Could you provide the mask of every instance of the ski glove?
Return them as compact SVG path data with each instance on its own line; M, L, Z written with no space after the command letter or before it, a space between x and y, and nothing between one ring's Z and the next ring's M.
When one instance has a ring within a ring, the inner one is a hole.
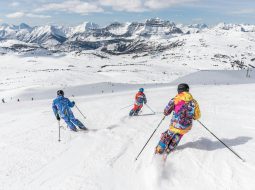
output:
M72 100L72 104L75 105L75 102L73 101Z
M56 116L56 118L59 122L60 121L60 117L58 113Z

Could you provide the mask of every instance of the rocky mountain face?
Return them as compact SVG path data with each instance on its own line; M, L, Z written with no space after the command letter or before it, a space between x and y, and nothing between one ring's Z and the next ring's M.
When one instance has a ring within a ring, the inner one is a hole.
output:
M155 18L142 22L120 23L116 22L104 27L99 27L96 23L86 22L74 27L55 26L51 25L31 27L23 23L19 25L12 25L4 24L0 25L0 52L5 52L12 51L16 52L39 51L60 52L71 52L75 51L80 52L86 50L100 50L106 53L115 55L124 54L149 52L147 53L161 52L165 50L183 45L183 41L178 39L176 40L171 40L177 37L203 32L205 30L231 30L243 32L255 32L255 26L251 25L234 25L221 23L214 27L209 29L206 24L186 25L188 26L178 25L172 22Z
M116 22L104 27L99 27L96 23L87 22L75 27L71 27L55 26L51 25L31 27L23 23L17 26L13 25L3 24L0 27L0 41L16 40L16 42L12 41L9 46L1 47L7 50L8 49L12 51L28 51L27 46L31 46L30 50L34 50L35 47L43 49L65 52L76 51L100 49L105 52L115 54L122 54L136 52L153 51L162 50L174 45L168 44L164 47L160 44L153 43L153 38L162 39L169 39L183 34L182 30L176 26L173 22L165 21L158 19L150 19L142 23L135 22L129 23L120 23ZM22 48L16 49L17 45Z

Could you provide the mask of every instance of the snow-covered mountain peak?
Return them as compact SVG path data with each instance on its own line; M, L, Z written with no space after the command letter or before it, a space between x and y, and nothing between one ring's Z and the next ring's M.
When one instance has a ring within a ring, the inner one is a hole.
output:
M188 25L189 28L193 28L202 29L208 28L208 26L206 24L202 23L200 24L194 24Z
M6 23L0 25L0 30L16 30L14 31L23 30L25 29L26 30L30 30L33 28L28 25L24 23L22 23L18 25L10 25Z
M229 23L229 24L222 22L220 23L214 27L215 29L222 30L228 30L245 32L245 30L243 26L244 25L238 24L233 24Z
M185 43L185 39L191 38L193 34L202 33L206 35L207 33L221 35L230 35L234 33L238 36L241 35L245 35L244 32L255 32L255 25L239 24L232 24L220 23L214 27L208 28L206 24L195 24L187 25L179 24L166 20L162 20L158 18L152 18L142 22L134 22L126 23L114 22L106 26L102 27L92 22L85 22L79 25L72 27L67 27L54 25L50 25L31 27L24 23L17 25L12 25L4 24L0 25L0 40L15 40L27 43L35 43L39 46L55 51L68 52L99 49L104 52L115 54L122 54L155 51L163 51L173 47L169 44L169 40L177 42L173 46L181 46ZM9 51L21 51L21 49L12 47ZM253 41L252 37L246 36L248 40ZM208 45L203 42L204 47ZM229 45L233 45L231 41ZM205 36L201 36L202 39Z
M116 22L112 23L105 28L111 33L115 35L123 35L128 32L128 28L130 24L131 23L123 23Z
M8 26L9 28L9 24L5 23L4 23L0 25L0 30L5 30Z
M213 28L216 30L234 31L237 32L255 32L255 25L247 24L233 24L229 23L229 24L223 22L218 24Z
M86 31L95 29L99 28L99 25L96 24L92 22L85 22L81 24L75 27L74 26L72 32L75 33L82 33Z
M145 25L147 26L154 27L164 27L175 26L175 24L176 23L165 20L162 20L159 18L150 18L152 19L148 19L145 21Z
M55 34L55 32L58 32L57 28L53 27L55 26L49 25L44 25L46 26L41 26L35 27L33 31L31 33L32 36L36 36L47 35Z
M25 23L21 23L18 27L20 28L18 29L24 29L31 30L33 28L31 27Z

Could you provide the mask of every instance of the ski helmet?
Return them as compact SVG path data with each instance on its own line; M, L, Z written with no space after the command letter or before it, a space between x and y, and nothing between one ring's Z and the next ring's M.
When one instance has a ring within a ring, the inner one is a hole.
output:
M58 96L64 96L64 91L62 90L58 90L57 93Z
M182 84L179 84L177 89L178 93L185 92L189 92L189 88L188 84L184 83L180 83Z
M144 88L140 88L139 91L140 92L144 92Z

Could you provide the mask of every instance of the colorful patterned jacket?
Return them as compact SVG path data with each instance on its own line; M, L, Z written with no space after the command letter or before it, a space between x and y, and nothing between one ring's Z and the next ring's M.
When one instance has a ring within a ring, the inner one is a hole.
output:
M135 97L135 104L139 106L142 105L143 105L144 102L146 105L147 101L145 94L142 92L138 92Z
M170 115L173 110L173 114L170 125L169 130L174 133L184 134L188 132L192 127L192 119L196 120L200 118L201 116L200 110L197 101L193 98L191 94L187 92L183 92L179 94L178 94L172 99L170 101L166 107L164 111L165 116Z

